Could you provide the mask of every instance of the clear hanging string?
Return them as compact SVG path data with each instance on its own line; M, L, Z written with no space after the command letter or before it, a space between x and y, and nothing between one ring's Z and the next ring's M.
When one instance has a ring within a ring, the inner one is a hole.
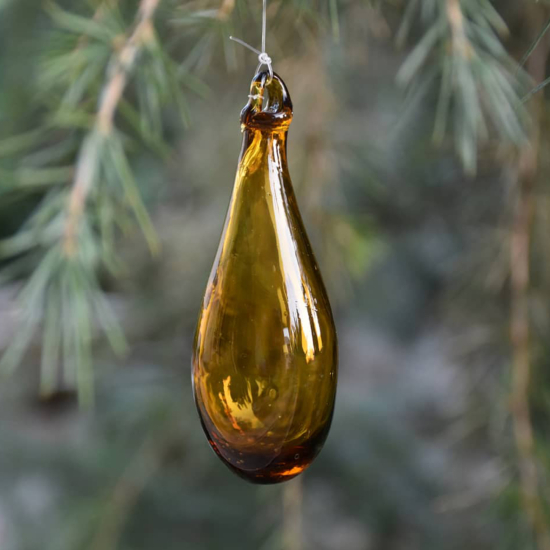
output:
M267 66L269 73L269 78L266 84L269 84L273 78L272 60L266 51L266 32L267 10L267 0L263 0L262 23L262 50L260 51L249 44L238 38L231 36L229 38L256 53L258 56L259 63L256 72L258 72L263 65Z

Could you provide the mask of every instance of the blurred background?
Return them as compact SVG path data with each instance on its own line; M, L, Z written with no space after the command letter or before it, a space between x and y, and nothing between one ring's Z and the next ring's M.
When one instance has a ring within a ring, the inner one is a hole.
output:
M0 384L0 550L420 550L550 550L549 410L550 284L549 123L544 90L550 48L547 3L524 0L271 0L268 4L267 48L295 103L288 154L295 191L333 306L340 343L340 379L333 427L322 453L304 475L281 486L252 486L232 475L210 450L195 411L190 382L190 355L196 320L225 217L241 144L239 118L257 62L255 55L227 38L233 34L259 48L261 36L260 0L131 0L77 1L0 0L0 347L3 351Z

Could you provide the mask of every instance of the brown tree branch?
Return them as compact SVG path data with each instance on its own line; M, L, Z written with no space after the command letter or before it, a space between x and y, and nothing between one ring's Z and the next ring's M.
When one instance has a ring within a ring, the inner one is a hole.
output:
M511 336L513 369L511 398L514 433L518 455L521 492L525 513L536 538L539 550L550 550L550 530L544 511L544 506L539 490L538 464L535 455L535 442L530 411L529 395L532 367L530 333L531 335L529 304L531 236L534 217L535 187L539 162L540 128L544 105L540 96L532 100L533 129L530 141L520 152L518 172L517 192L511 240ZM532 78L538 83L544 79L550 44L547 37L528 60L527 69ZM545 19L537 6L530 6L529 18L530 28L535 36L540 32L542 23Z
M284 485L283 494L283 546L284 550L302 550L303 546L302 533L302 503L303 497L302 482L302 478L296 478Z
M131 35L117 52L113 54L108 71L107 78L101 93L93 127L85 138L80 149L75 169L75 174L67 205L65 228L63 240L63 249L67 257L73 257L76 251L78 230L85 210L86 201L95 181L102 147L112 132L115 113L127 83L129 74L133 68L141 48L152 37L152 20L161 0L141 0L134 29Z
M472 45L467 37L464 26L464 15L460 4L460 0L446 0L446 10L448 22L451 29L452 45L453 50L458 54L466 58L471 58L473 51Z
M235 7L235 0L223 0L217 12L217 16L218 20L225 21L230 17Z

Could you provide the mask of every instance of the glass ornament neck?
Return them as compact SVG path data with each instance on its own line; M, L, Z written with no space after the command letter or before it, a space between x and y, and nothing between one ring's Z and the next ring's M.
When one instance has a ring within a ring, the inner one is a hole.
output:
M241 122L243 130L253 130L269 133L277 133L286 132L292 120L293 112L292 102L286 85L275 72L271 78L268 71L261 71L252 79L248 103L241 112Z

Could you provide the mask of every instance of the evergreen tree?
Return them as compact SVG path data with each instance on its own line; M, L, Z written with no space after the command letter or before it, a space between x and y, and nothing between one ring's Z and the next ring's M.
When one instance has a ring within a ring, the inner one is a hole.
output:
M434 187L423 188L413 173L411 188L392 183L393 174L364 152L370 142L361 134L357 143L348 144L335 124L312 123L304 174L323 180L327 151L347 151L330 165L352 187L331 189L331 199L338 206L319 207L321 192L306 188L319 202L306 209L312 220L322 218L326 233L316 235L332 280L350 290L338 297L343 309L371 266L381 240L390 243L397 226L420 223L418 212L452 217L462 250L448 275L430 274L449 290L441 305L469 323L482 317L498 337L492 347L507 358L487 392L496 390L507 404L501 416L496 403L484 409L482 423L493 439L490 446L507 466L503 484L491 495L500 532L487 547L550 550L549 451L545 438L549 407L545 368L550 324L550 279L548 267L546 179L548 175L546 92L550 46L550 13L546 2L492 2L488 0L322 1L291 0L270 3L268 49L278 69L320 58L321 76L311 87L311 100L326 117L346 93L361 103L365 75L359 75L352 94L339 83L356 63L362 69L366 48L405 51L394 76L404 108L398 124L403 144L417 142L426 167L437 157L470 195L462 205L488 202L491 218L464 222L456 207L434 200ZM40 396L49 403L75 390L84 411L102 394L96 353L104 338L121 358L130 351L116 305L133 262L119 249L139 232L149 253L158 260L163 254L155 225L160 223L158 181L171 175L182 136L192 135L199 123L193 115L193 104L223 101L224 79L255 65L250 53L227 39L232 34L258 44L262 3L237 0L178 2L167 0L65 2L61 4L0 1L0 72L4 75L0 99L0 282L6 290L18 289L17 310L0 369L6 376L28 368L37 349L40 355ZM134 410L128 419L117 416L115 433L130 433L126 448L106 438L106 454L115 458L94 477L112 488L79 509L72 531L50 541L55 550L135 548L157 547L140 539L139 519L161 502L177 467L210 475L192 455L199 445L187 424L183 430L178 419L195 415L172 390L154 395L131 395ZM302 490L297 483L285 491L285 514L263 524L262 534L243 534L244 547L300 549L299 524ZM367 510L380 525L373 548L401 548L390 536L393 502L381 500ZM408 465L393 467L409 473L419 494L428 499L424 475ZM358 508L363 500L352 491L358 477L352 470L341 473ZM441 533L425 528L432 549L448 548ZM365 490L377 489L375 478L379 464L373 461ZM118 405L115 399L105 411L107 432ZM434 522L434 518L411 514L415 526ZM368 422L360 427L373 439L382 435ZM210 510L222 517L226 511L215 498ZM158 323L169 325L179 313L170 311ZM390 441L384 449L400 454L402 444ZM200 491L190 482L185 487L200 502ZM343 204L346 193L353 193L356 206ZM224 539L213 536L208 547L221 547ZM180 508L189 529L194 515ZM503 427L493 431L495 414ZM405 508L405 492L396 499ZM486 177L496 183L484 188ZM164 525L173 526L168 513Z

